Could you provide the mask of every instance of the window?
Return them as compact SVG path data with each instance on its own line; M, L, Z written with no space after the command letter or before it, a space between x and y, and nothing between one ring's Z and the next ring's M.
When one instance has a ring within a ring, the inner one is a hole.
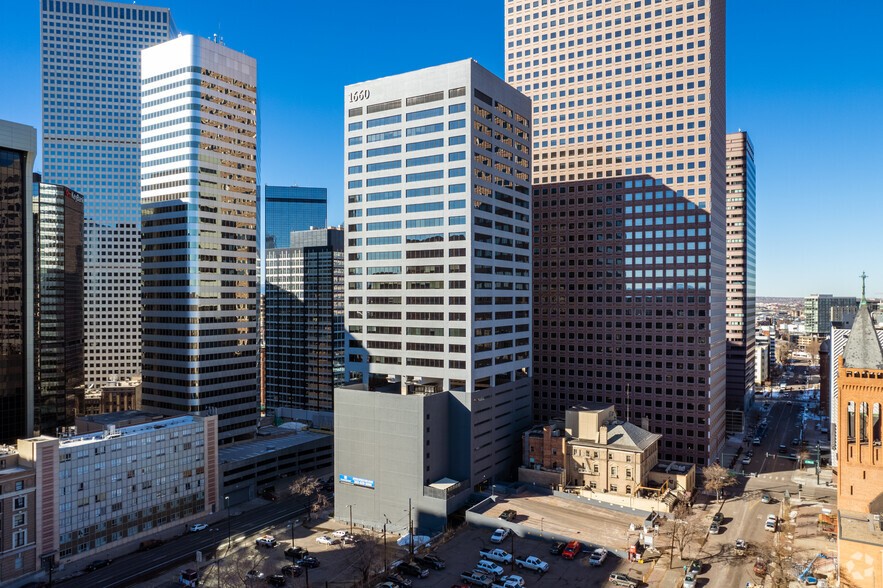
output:
M27 543L27 530L21 530L13 533L13 548L24 547Z
M23 511L22 513L15 513L13 516L13 527L17 527L25 525L26 521L26 515Z
M13 503L13 508L16 509L22 509L26 507L26 497L24 496L18 496L20 497L15 497Z

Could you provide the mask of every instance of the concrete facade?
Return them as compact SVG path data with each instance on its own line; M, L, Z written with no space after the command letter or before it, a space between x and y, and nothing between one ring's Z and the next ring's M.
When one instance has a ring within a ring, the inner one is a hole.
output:
M141 184L143 259L142 279L143 325L142 406L167 414L216 412L221 443L249 438L255 434L258 419L257 238L256 234L258 117L256 59L211 40L186 35L147 49L142 54Z
M859 300L854 297L835 297L829 294L815 294L804 298L804 315L805 331L807 335L826 336L830 335L832 318L838 322L842 320L844 315L854 315L859 305Z
M338 517L348 500L366 499L379 505L368 510L375 518L401 499L401 491L385 484L368 493L341 476L354 476L379 482L383 475L367 461L352 463L347 453L359 447L364 425L345 422L371 413L376 403L389 409L375 414L372 447L409 453L399 465L427 513L427 521L439 529L441 515L457 506L462 488L483 488L516 468L519 434L530 424L531 306L530 141L529 100L471 59L353 85L346 87L346 307L348 385L335 392L335 462ZM421 439L427 434L444 439L444 451L402 447L401 429ZM439 419L429 432L421 433L426 415ZM447 406L446 417L423 408L427 406ZM395 426L382 425L384 414L396 417ZM338 397L348 406L339 414ZM440 495L438 506L428 499Z
M725 4L721 2L672 2L650 8L646 3L617 0L600 6L587 2L553 6L510 0L506 1L506 80L533 99L534 342L534 417L541 422L562 417L568 407L585 402L603 402L629 408L636 419L648 418L650 430L663 436L659 457L703 465L710 462L723 448L726 412L726 242L726 187Z

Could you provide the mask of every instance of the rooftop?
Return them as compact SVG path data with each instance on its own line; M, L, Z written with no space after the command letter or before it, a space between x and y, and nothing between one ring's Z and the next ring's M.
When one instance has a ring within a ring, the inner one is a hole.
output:
M289 429L274 427L263 427L260 432L271 434L267 436L262 436L256 439L239 442L219 447L218 452L218 460L221 464L244 461L265 454L286 449L314 441L329 437L328 434L306 431L293 432Z
M80 435L60 440L60 448L68 448L106 440L110 438L127 437L155 432L160 429L175 428L190 425L196 422L196 417L189 415L158 420L153 422L118 428L113 427L98 432Z
M840 510L838 520L840 535L840 539L848 541L856 541L869 544L877 545L883 548L883 527L880 520L874 520L874 514Z
M844 366L848 368L883 370L883 352L867 303L863 300L854 320L843 354Z

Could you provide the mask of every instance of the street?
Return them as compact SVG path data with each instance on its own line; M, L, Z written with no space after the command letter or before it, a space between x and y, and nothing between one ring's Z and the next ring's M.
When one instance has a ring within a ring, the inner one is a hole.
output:
M186 533L150 551L133 553L116 559L108 566L90 573L76 575L55 581L57 585L83 586L87 584L104 588L112 588L132 585L139 581L153 576L182 562L193 560L196 550L210 555L228 539L228 520L224 518L216 521L206 530L195 533ZM307 510L307 498L295 497L272 503L243 515L230 517L229 522L230 535L233 542L240 536L247 536L272 523L283 522L296 517Z

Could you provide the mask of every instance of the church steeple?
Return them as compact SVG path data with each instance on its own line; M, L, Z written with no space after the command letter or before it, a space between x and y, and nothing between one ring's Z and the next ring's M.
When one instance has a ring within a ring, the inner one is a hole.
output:
M867 275L863 272L862 276L862 297L843 355L844 366L851 368L883 370L883 352L865 296L865 282Z

